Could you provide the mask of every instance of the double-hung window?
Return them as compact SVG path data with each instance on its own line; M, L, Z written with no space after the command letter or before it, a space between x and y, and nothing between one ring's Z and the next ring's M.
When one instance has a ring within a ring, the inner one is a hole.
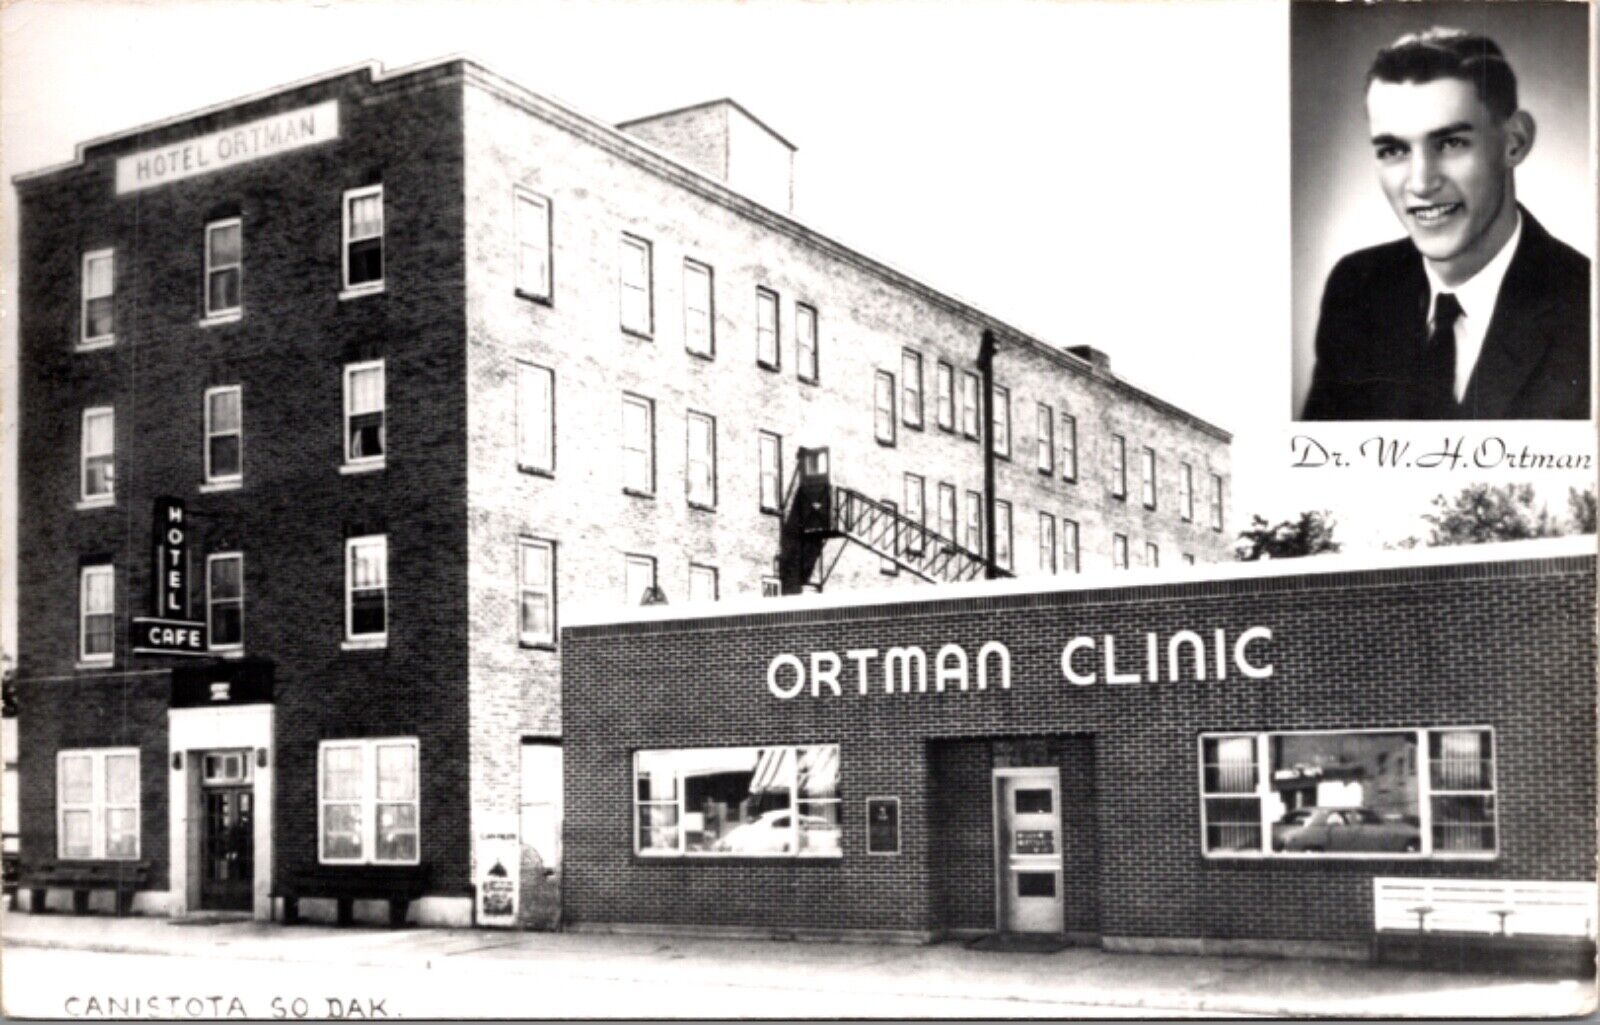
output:
M137 860L140 852L140 756L138 748L60 750L57 755L57 857L64 860Z
M517 247L516 280L515 291L528 298L548 302L552 296L552 207L547 198L522 188L515 188L514 193L516 242Z
M995 505L995 564L1001 568L1008 570L1013 569L1012 540L1012 509L1010 501L996 500Z
M384 284L384 221L383 188L381 184L346 191L343 198L344 224L343 262L344 288L348 295L381 290Z
M1194 518L1194 507L1193 468L1188 462L1181 463L1179 483L1180 488L1179 505L1181 519L1185 522L1192 522Z
M694 603L716 602L719 598L718 587L718 572L715 567L691 563L689 570L689 602Z
M889 512L888 521L890 525L889 548L898 556L902 551L903 539L899 517L899 508L897 503L889 499L883 499L881 503ZM880 559L880 571L886 575L897 575L899 571L899 564L894 558L884 557Z
M521 470L542 474L553 474L555 453L554 373L551 369L519 361L516 365L516 399L517 463Z
M957 543L957 490L953 485L941 482L938 486L937 533L948 543L953 544Z
M525 646L555 644L556 626L555 553L553 542L535 538L518 538L518 571L519 605L518 632L519 642Z
M1223 482L1221 476L1216 474L1211 474L1210 511L1211 529L1219 532L1223 530Z
M85 253L82 262L82 290L80 316L80 347L97 347L114 343L114 289L115 285L114 250L105 249Z
M1048 404L1038 403L1036 407L1036 468L1041 474L1053 475L1055 462L1054 423L1054 412Z
M109 504L114 501L114 433L114 411L112 407L95 407L84 410L82 417L81 438L81 498L84 505Z
M1113 434L1111 441L1111 476L1112 496L1118 499L1126 499L1127 491L1126 444L1124 436L1118 434Z
M907 472L904 476L904 510L906 518L914 525L909 531L906 541L906 550L913 555L921 555L925 547L926 512L925 507L925 482L922 476Z
M628 605L641 605L657 586L656 559L650 556L629 554L625 556L624 577L624 602Z
M1070 482L1076 482L1078 472L1077 425L1075 416L1064 412L1061 416L1060 449L1061 467L1063 479Z
M623 398L622 446L623 486L627 493L645 496L653 495L655 490L654 441L654 405L652 400L626 393Z
M330 864L416 864L420 862L419 749L417 738L324 740L319 745L318 779L319 862Z
M1054 574L1057 570L1056 533L1056 522L1054 516L1045 512L1039 512L1039 570L1043 573Z
M382 465L386 456L385 366L382 360L346 365L344 372L345 465L350 468L368 468Z
M881 444L894 446L896 439L895 404L895 383L893 375L886 371L877 371L875 378L875 438Z
M210 223L205 228L204 246L205 252L205 317L210 318L235 316L240 312L242 304L242 220L237 217Z
M821 745L659 750L636 751L634 758L635 851L643 857L704 857L839 857L841 849L840 747L836 744Z
M902 390L901 403L901 412L902 422L908 426L918 429L923 428L923 366L921 353L907 349L902 352L901 383Z
M759 435L759 500L761 512L781 512L782 494L781 436L763 430Z
M683 274L684 332L686 350L692 354L709 358L714 356L715 347L714 326L713 272L711 267L691 259L685 259Z
M1062 518L1061 525L1062 571L1070 573L1079 573L1081 568L1080 551L1079 524L1074 519Z
M779 369L780 351L779 326L779 298L776 292L758 287L756 293L756 312L757 316L756 331L757 349L756 358L758 366L771 370Z
M796 351L797 373L799 380L809 383L815 383L819 380L820 368L818 325L816 309L808 305L797 303L795 308L796 328Z
M945 431L953 431L955 423L954 371L952 365L940 360L936 366L936 421L938 426Z
M345 599L346 641L377 646L387 641L387 540L386 535L371 535L346 539L346 594Z
M630 235L622 235L620 243L620 327L625 331L648 339L653 333L652 254L650 242Z
M981 493L974 491L966 492L964 546L968 551L981 556L986 552L982 521L983 507L983 499Z
M1154 542L1146 542L1144 548L1144 562L1146 567L1151 568L1159 568L1159 546Z
M204 395L205 445L205 482L212 485L238 483L242 478L242 391L240 385L209 388Z
M716 420L708 415L692 411L687 414L686 496L689 504L705 508L714 508L717 500L716 445Z
M207 583L206 600L209 648L213 651L236 651L243 649L244 582L242 552L210 554L207 559Z
M1129 569L1129 561L1128 538L1120 533L1113 533L1112 560L1114 569Z
M1157 507L1156 454L1152 447L1146 446L1142 448L1141 459L1141 469L1142 502L1145 508L1153 510Z
M107 563L84 565L80 570L80 630L79 657L81 662L88 664L110 664L114 655L115 578L113 565Z
M963 371L961 394L961 433L968 438L975 439L979 438L980 418L979 402L980 380L977 374Z
M994 385L991 393L992 413L992 449L997 456L1009 460L1011 456L1011 417L1010 394L1008 389L999 385Z

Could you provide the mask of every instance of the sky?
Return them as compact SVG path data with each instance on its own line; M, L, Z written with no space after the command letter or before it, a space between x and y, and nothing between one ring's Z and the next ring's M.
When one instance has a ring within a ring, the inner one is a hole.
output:
M730 0L450 0L142 0L12 0L0 15L0 224L0 431L0 646L14 651L16 363L14 175L72 160L77 143L369 60L394 68L453 54L472 57L515 81L610 123L718 97L732 96L798 146L794 211L798 219L1056 345L1090 344L1109 353L1116 374L1234 433L1232 525L1259 513L1276 521L1308 508L1331 510L1348 547L1372 547L1424 532L1428 498L1477 479L1529 480L1509 471L1295 468L1290 393L1288 4L1261 0L1198 3L1047 0L871 0L749 3ZM1594 452L1593 431L1517 429L1498 433L1515 449ZM1349 450L1374 431L1334 427L1314 432L1323 448ZM1593 471L1541 478L1554 507L1563 508L1566 485L1593 479ZM1442 445L1444 431L1418 428L1402 435L1421 451Z

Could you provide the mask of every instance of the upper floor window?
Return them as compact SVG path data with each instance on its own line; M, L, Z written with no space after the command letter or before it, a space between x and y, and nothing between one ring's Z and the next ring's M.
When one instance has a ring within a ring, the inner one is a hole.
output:
M1077 573L1081 570L1079 524L1074 520L1063 518L1061 524L1062 569L1065 573Z
M924 528L926 524L925 501L925 482L922 476L906 472L904 476L904 508L905 516L916 528L909 531L905 546L908 552L914 555L919 555L924 551L925 539Z
M652 400L625 393L623 400L622 446L624 491L640 495L653 495L655 490L654 453L654 406Z
M654 557L630 554L625 556L625 585L624 602L629 605L641 605L657 586L656 561Z
M207 617L209 646L214 651L238 650L243 648L242 628L244 599L243 553L232 552L209 555L207 559Z
M1038 471L1045 474L1053 474L1055 457L1054 426L1054 412L1049 405L1038 403L1036 407L1036 463Z
M514 192L517 255L516 274L516 291L524 296L541 301L550 301L552 294L551 253L552 249L552 213L550 201L544 197L518 187Z
M556 620L555 559L553 542L522 537L518 542L518 576L519 598L518 628L519 642L525 645L549 645L555 643Z
M385 414L385 370L383 360L347 365L344 371L345 444L345 463L352 466L376 466L384 461L386 449Z
M719 599L718 572L715 567L691 563L689 570L689 602L694 603L714 602Z
M345 191L344 196L344 245L343 250L344 288L349 291L375 291L382 288L384 280L384 227L383 188L381 184Z
M777 293L764 288L758 288L756 295L757 319L757 362L760 367L776 370L779 366L779 299Z
M761 594L763 598L781 596L782 592L781 580L778 576L764 575L760 581Z
M998 499L995 503L995 561L998 566L1007 570L1013 569L1012 541L1012 508L1010 502Z
M953 544L957 542L957 491L953 485L941 482L938 486L937 533L948 542Z
M690 411L687 415L686 496L690 504L712 509L716 504L716 426L714 418L708 415Z
M954 370L950 364L940 361L936 364L936 419L939 427L947 431L953 431L955 422L954 389Z
M209 223L205 230L205 316L216 317L239 313L242 302L242 221L238 217Z
M1124 534L1116 533L1113 537L1112 555L1113 567L1117 569L1129 569L1129 562L1128 539Z
M1159 548L1157 544L1153 542L1146 542L1144 548L1144 563L1147 568L1159 568Z
M1144 507L1148 509L1155 509L1157 505L1156 454L1153 448L1146 446L1142 450L1141 457L1142 475L1141 473L1142 500Z
M325 740L319 744L318 777L319 861L323 863L364 864L418 864L420 856L419 827L419 750L416 738Z
M93 407L83 411L81 433L81 498L84 504L108 504L114 500L114 411L112 407Z
M209 388L204 394L205 444L205 483L212 484L236 482L242 478L242 390L238 385Z
M980 555L985 554L982 514L983 497L978 491L968 491L966 495L964 547L970 552Z
M1186 462L1181 464L1179 484L1180 488L1179 504L1181 520L1192 523L1194 516L1193 470L1191 465Z
M997 456L1007 459L1011 458L1011 410L1009 389L994 384L991 397L992 407L992 447Z
M797 376L802 381L815 384L819 379L819 344L817 315L815 309L805 304L796 303L796 332Z
M895 384L893 375L886 371L877 371L875 381L875 437L880 444L893 445L896 439L895 408Z
M85 347L109 344L114 341L114 249L104 249L86 253L82 260L82 293L80 317L81 328L80 345Z
M1060 453L1063 479L1069 481L1076 481L1078 469L1077 434L1075 416L1063 412L1061 419Z
M773 433L762 431L759 435L759 499L761 512L781 512L782 496L781 437Z
M140 806L139 751L136 747L95 749L62 750L57 753L57 856L64 860L137 860L140 849Z
M692 354L708 357L714 356L714 325L713 272L710 266L685 258L683 275L685 348Z
M650 242L628 235L623 235L620 244L620 325L623 330L644 337L650 337L653 332L652 252Z
M82 566L80 570L80 637L79 660L85 663L110 663L114 657L115 611L115 586L114 567L108 563Z
M554 375L551 369L518 361L516 368L517 459L519 468L535 473L554 474Z
M1123 436L1119 434L1113 434L1111 448L1111 462L1112 496L1121 499L1125 499L1127 495L1126 444Z
M1050 513L1042 512L1039 515L1039 568L1042 573L1055 573L1057 569L1056 536L1056 520Z
M372 535L346 539L346 641L384 642L387 634L387 535Z
M1211 474L1210 515L1212 529L1219 532L1223 530L1223 482L1221 476L1216 474Z
M1186 565L1195 565L1196 561L1195 556L1190 553L1184 553L1182 556L1182 562Z
M897 503L889 499L884 499L880 502L889 512L890 535L888 541L891 550L898 555L901 549L902 542L900 526L898 515L899 508ZM894 558L885 556L880 558L880 571L886 575L897 575L900 567Z
M980 422L979 411L980 380L977 374L963 371L961 397L961 431L964 436L975 439L979 437Z
M902 423L920 430L923 426L923 375L922 356L917 352L907 349L902 354L901 385L902 389L901 404Z

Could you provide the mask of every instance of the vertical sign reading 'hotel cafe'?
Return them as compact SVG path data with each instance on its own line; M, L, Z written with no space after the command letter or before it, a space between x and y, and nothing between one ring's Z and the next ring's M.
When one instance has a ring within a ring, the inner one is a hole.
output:
M130 647L134 653L206 655L208 650L205 623L190 620L188 530L186 507L181 499L163 496L154 499L152 512L153 556L152 599L154 616L131 618Z

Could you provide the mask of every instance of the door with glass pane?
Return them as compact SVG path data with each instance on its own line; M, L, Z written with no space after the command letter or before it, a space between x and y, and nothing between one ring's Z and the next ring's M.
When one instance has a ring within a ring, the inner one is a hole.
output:
M1002 932L1059 933L1063 928L1061 826L1059 803L1059 772L1058 768L995 769L994 786L996 813L998 923Z
M246 750L206 752L201 756L202 812L201 859L201 908L213 910L251 910L254 877L253 848L253 793L250 752Z

